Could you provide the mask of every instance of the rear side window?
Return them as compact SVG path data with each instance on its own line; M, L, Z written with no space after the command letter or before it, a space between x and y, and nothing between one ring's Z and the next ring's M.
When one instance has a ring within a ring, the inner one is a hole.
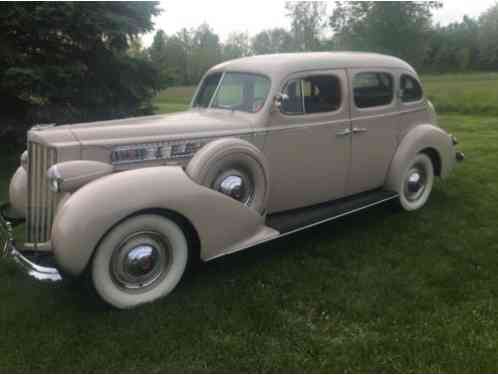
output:
M394 82L393 78L390 74L381 72L366 72L364 73L360 73L355 76L353 80L353 93L355 104L358 108L368 108L387 105L392 102L394 95Z
M316 75L297 80L289 81L284 92L289 98L282 103L282 112L289 114L308 114L328 112L332 112L338 110L341 105L341 90L339 78L333 75Z
M402 102L413 102L418 101L422 99L423 95L422 89L418 81L414 78L408 75L402 75L400 82L401 96Z

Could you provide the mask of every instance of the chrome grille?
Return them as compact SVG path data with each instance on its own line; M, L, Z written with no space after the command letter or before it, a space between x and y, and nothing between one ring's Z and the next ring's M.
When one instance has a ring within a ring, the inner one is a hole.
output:
M57 194L50 191L46 175L48 168L57 162L57 154L55 149L31 141L28 145L28 204L26 234L27 242L35 244L48 242L50 238L51 229L57 202Z

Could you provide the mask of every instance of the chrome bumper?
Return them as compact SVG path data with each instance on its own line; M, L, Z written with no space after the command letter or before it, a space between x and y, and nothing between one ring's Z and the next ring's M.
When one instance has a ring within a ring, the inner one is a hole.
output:
M32 257L28 255L30 252L17 247L14 239L13 226L22 223L19 221L8 218L4 213L8 206L8 204L0 205L0 241L1 257L10 259L20 268L31 277L39 281L45 281L54 282L61 281L62 277L59 271L54 267L43 266L28 258L36 258L36 255Z

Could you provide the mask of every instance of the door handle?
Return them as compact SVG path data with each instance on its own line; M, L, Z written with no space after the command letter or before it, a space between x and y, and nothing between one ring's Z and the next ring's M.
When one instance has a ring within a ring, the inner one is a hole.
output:
M351 134L352 133L351 129L347 128L336 132L336 136L339 137L347 136Z
M357 133L361 133L368 132L368 129L364 128L353 128L352 132L356 134Z

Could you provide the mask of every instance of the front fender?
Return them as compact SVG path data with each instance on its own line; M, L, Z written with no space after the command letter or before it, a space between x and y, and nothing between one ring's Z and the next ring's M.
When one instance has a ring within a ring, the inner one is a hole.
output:
M442 129L433 125L427 124L421 124L412 129L405 135L400 143L391 163L384 187L388 190L399 192L403 173L407 166L419 152L430 149L436 152L440 162L440 177L444 178L448 176L455 163L455 153L450 136Z
M176 212L190 221L196 230L201 243L201 258L206 259L215 256L220 250L229 248L248 240L264 227L264 218L255 211L224 195L193 182L180 167L163 166L138 169L113 174L94 181L78 190L65 201L56 215L52 231L52 243L56 260L61 269L72 275L78 275L84 270L98 244L108 230L121 221L137 212L149 209L164 209Z

